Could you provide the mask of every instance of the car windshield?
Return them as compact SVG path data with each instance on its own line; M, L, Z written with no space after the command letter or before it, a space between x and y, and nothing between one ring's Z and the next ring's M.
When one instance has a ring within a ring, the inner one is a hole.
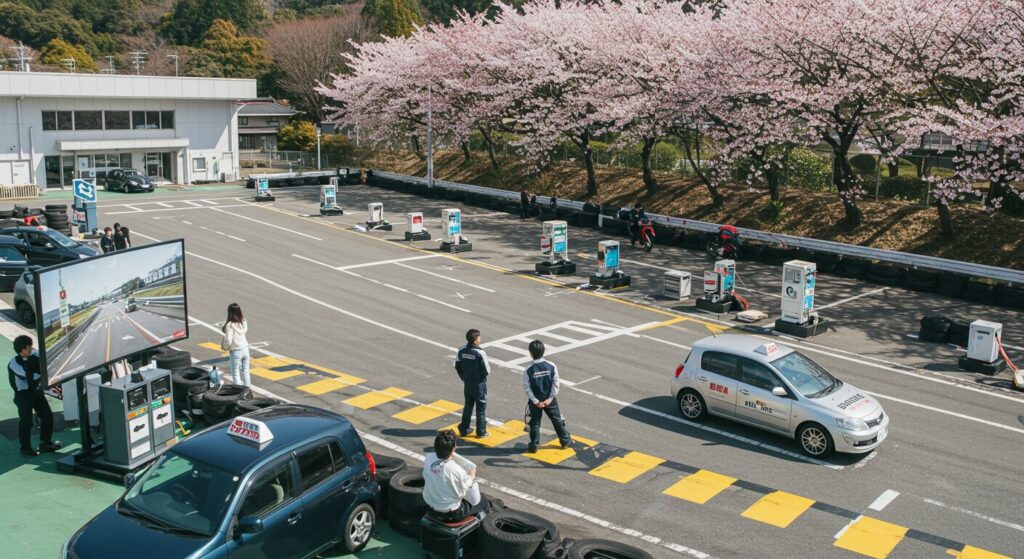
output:
M187 531L209 536L218 530L227 508L238 486L239 477L227 472L172 452L164 455L135 482L119 503L118 511L129 516L133 513L149 519L168 531ZM122 506L128 511L121 511Z
M772 364L785 379L804 396L810 398L816 398L833 392L843 384L821 366L797 351L793 351L787 355L772 362Z
M59 232L51 229L46 232L46 236L53 242L65 248L73 248L78 246L76 242Z
M125 177L134 178L141 178L143 177L142 173L136 170L132 169L133 170L125 170L123 173Z

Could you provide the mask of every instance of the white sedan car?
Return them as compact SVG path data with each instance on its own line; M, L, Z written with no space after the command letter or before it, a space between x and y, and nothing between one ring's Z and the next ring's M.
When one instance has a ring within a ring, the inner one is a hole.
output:
M744 335L720 335L702 339L694 345L691 352L676 370L670 387L683 416L691 420L700 420L708 413L721 416L796 439L805 454L819 459L834 452L867 453L877 447L887 436L889 419L876 399L835 377L822 367L801 353L789 347Z

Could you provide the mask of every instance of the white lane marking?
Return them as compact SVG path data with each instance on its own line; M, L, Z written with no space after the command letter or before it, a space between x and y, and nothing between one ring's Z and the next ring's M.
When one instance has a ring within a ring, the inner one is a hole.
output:
M122 203L100 204L96 206L99 208L126 207L135 204L141 205L146 204L154 204L163 201L170 202L187 201L180 197L163 198L153 199L147 197L145 202L133 202L132 204ZM236 200L238 198L228 197L215 198L221 200Z
M206 199L201 200L201 201L210 205L220 205L215 201L216 200Z
M604 334L583 340L578 341L561 346L549 348L545 355L552 355L576 349L618 337L633 332L649 328L660 323L653 321L632 327L628 329L615 331ZM533 360L532 356L525 356L508 362L512 365L520 365Z
M903 399L884 395L878 393L864 390L865 393L873 395L878 398L885 399L911 406L975 422L991 426L1022 434L1024 434L1024 429L1019 428L956 412Z
M816 306L814 310L822 310L833 307L867 296L883 292L889 289L889 287L884 287L876 289L861 294L836 301L832 303L820 306Z
M192 222L186 221L187 220L182 220L183 223L189 225L193 225Z
M420 260L424 259L440 257L440 254L430 254L404 258L386 260L343 266L336 266L335 269L342 271L360 268L391 264L395 264L408 261Z
M246 242L245 239L240 238L233 235L226 235L230 238L241 242Z
M899 492L892 490L886 490L872 503L869 506L870 509L877 511L881 511L900 495Z
M945 508L970 516L997 524L1005 527L1024 532L1024 526L1011 522L1003 520L979 513L975 512L928 498L922 498L923 502Z
M495 290L494 290L451 277L406 265L406 264L400 262L396 262L396 265L412 270L464 285L495 294Z
M601 375L596 375L592 377L579 382L575 383L576 386L595 380L602 378Z
M854 469L858 469L863 467L870 461L875 458L878 454L877 450L872 450L867 456L860 460L855 464L853 466Z
M425 295L419 294L413 294L420 298L440 304L444 306L449 307L462 312L469 313L472 311L459 307L433 298Z
M223 206L216 208L206 208L211 210L230 215L253 222L304 237L319 241L323 241L323 239L284 227L235 213L223 210L222 207L238 207L236 206ZM239 206L248 206L248 204L242 204Z
M315 304L334 311L349 317L425 343L455 353L457 348L419 336L344 309L317 299L255 273L192 252L187 250L188 255L237 272L248 276ZM134 234L158 243L158 239L139 233Z
M141 213L151 213L173 211L189 211L194 210L217 209L219 208L211 208L201 207L197 208L191 207L171 207L169 208L164 208L141 210L136 208L134 211L103 212L103 215L117 215ZM244 207L249 206L246 204L236 204L238 205L221 206L224 207Z
M637 338L644 338L653 341L659 342L663 344L689 351L692 347L651 336L649 335L631 333L627 336ZM605 324L621 328L626 328L606 321L598 319L592 319L593 322Z
M852 520L843 527L840 531L835 534L834 539L838 539L843 536L844 533L855 523L859 521L863 518L863 515L859 515L854 519Z
M162 202L156 202L157 205L167 208L174 208L174 206L170 204Z
M665 541L658 537L642 533L636 530L620 526L616 524L550 501L536 497L527 493L478 477L477 481L481 484L540 506L563 513L624 535L632 537L687 555L700 559L711 559L710 554L681 545ZM399 453L422 462L426 458L422 455L369 432L363 431L360 436L393 451ZM253 385L252 390L267 397L275 398L291 404L288 399L260 387Z
M184 203L188 204L194 207L206 207L201 204L198 203L191 200L184 200Z
M134 211L132 212L140 212L144 211L137 207L125 204L124 207L128 208L129 209ZM121 213L133 213L131 212L118 212Z

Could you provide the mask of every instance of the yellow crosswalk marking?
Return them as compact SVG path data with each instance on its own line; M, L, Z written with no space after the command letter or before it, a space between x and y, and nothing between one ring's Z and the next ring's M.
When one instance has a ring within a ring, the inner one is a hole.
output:
M561 449L560 442L557 438L544 444L538 448L536 453L524 453L524 455L530 458L553 465L561 462L575 455L575 450L571 448L565 449ZM571 435L571 439L575 442L581 444L586 448L591 448L597 445L597 441L592 440L582 437Z
M260 367L254 367L250 369L251 374L272 381L278 381L296 376L299 376L305 374L301 371L294 370L281 372L275 371ZM230 371L225 371L225 374L230 374Z
M850 525L840 537L834 542L835 546L876 559L885 559L901 541L908 530L907 528L873 518L862 516Z
M781 491L776 491L763 497L743 512L741 516L777 527L786 528L797 518L813 505L816 501Z
M413 392L394 387L390 387L383 390L371 392L344 400L343 403L361 409L369 409L388 402L411 395Z
M462 409L464 405L444 400L438 400L429 404L425 404L417 406L394 415L392 417L399 420L418 425L448 414Z
M315 395L320 395L339 390L365 382L365 379L344 374L339 372L339 377L324 379L296 387L305 392Z
M624 456L611 459L589 472L589 474L620 483L626 483L664 462L664 459L633 451Z
M685 477L667 489L662 493L668 495L699 504L703 504L734 483L737 479L705 470L700 470L693 474Z
M496 447L511 441L519 437L526 435L524 428L527 424L518 420L510 420L499 426L492 425L488 425L488 430L489 436L483 439L477 438L474 434L468 437L461 437L465 440L487 447ZM445 428L454 430L458 434L458 423Z
M300 364L300 362L293 359L281 357L265 356L253 360L250 362L254 365L270 369L284 366Z
M966 545L960 552L952 549L947 549L947 554L951 555L960 559L1011 559L1010 557L968 545Z
M341 378L357 378L342 372L300 361L297 363L327 374L329 374ZM366 379L359 379L360 382L364 382Z
M228 355L228 352L222 350L220 345L212 342L203 342L198 345L201 347L215 351L224 355Z

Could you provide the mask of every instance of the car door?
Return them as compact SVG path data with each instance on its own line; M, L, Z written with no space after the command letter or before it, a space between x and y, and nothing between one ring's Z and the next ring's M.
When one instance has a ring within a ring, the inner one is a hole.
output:
M785 434L789 434L793 401L783 383L770 368L751 359L739 357L740 378L738 388L737 415L743 420L769 430ZM786 396L776 396L771 391L778 386L786 390Z
M737 357L727 353L712 351L705 351L701 356L701 369L697 374L697 379L702 393L710 410L716 413L732 417L736 415L737 365Z
M106 187L107 190L113 190L121 188L123 175L122 171L118 170L110 171L107 176Z
M231 525L231 532L226 544L228 557L232 559L299 558L304 556L303 550L306 546L304 538L308 523L315 523L316 519L305 517L302 513L302 508L295 481L294 461L289 457L261 469L255 476L240 500ZM239 524L244 519L258 519L262 525L262 529L253 533L240 533Z
M40 232L29 231L24 233L24 237L27 244L27 255L30 263L35 265L46 266L54 265L63 261L60 248L57 244L51 241L47 236Z
M300 474L303 491L303 506L307 514L319 521L309 526L308 537L311 547L310 553L323 548L341 537L347 511L351 508L356 494L357 471L351 467L340 443L337 439L332 438L320 442L297 453L296 458Z
M27 268L28 264L27 257L16 248L12 246L0 246L0 291L12 291L22 272Z

